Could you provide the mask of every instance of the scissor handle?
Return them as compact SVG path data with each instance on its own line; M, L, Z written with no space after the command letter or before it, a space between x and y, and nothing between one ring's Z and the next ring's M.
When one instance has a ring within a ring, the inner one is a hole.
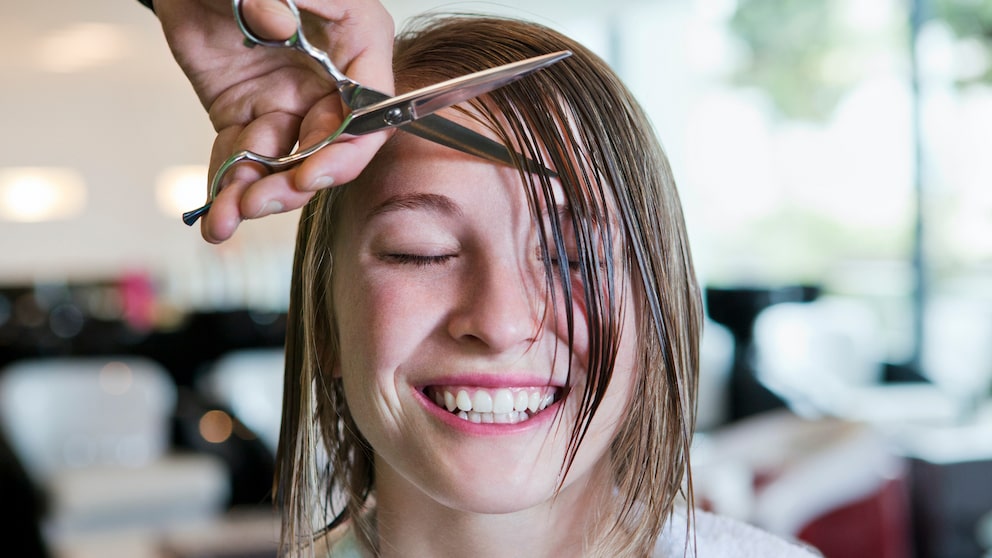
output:
M261 164L267 171L272 172L278 164L280 158L273 158L255 153L247 150L243 150L234 154L222 163L212 179L207 202L202 206L196 209L183 213L182 218L185 224L192 226L198 219L209 211L213 201L219 193L221 180L226 173L236 165L244 161L251 161Z
M358 85L337 68L326 52L314 46L309 42L304 34L300 11L293 0L283 0L294 17L296 28L295 33L285 40L275 40L263 38L255 33L246 22L243 12L243 0L232 0L234 16L239 29L245 37L245 44L250 47L261 46L279 48L293 48L299 50L314 59L325 69L335 81L338 89L350 85Z
M304 157L298 157L294 159L293 155L275 158L261 155L251 151L244 150L234 154L222 163L212 179L208 196L208 200L202 207L183 213L182 217L185 224L192 226L198 219L209 211L213 201L219 193L221 181L228 171L241 162L249 161L261 164L268 172L274 172L290 166Z
M304 150L280 157L272 157L245 150L237 152L222 163L211 181L207 202L199 208L184 213L182 217L185 224L192 226L199 218L207 213L213 202L221 190L221 181L228 171L238 164L247 161L258 163L269 172L278 172L293 167L333 142L344 133L353 116L349 114L335 132L316 144Z

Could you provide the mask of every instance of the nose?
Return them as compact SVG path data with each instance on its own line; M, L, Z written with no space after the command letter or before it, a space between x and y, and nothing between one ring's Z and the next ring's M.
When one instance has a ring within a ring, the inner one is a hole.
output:
M492 352L502 352L529 345L537 339L541 325L544 302L538 287L540 283L517 261L491 261L467 271L463 279L458 303L449 316L448 331L451 337L460 342L480 345Z

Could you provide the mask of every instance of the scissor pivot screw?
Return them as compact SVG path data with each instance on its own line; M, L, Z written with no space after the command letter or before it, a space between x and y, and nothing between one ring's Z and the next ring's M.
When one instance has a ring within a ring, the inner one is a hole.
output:
M383 117L386 124L394 126L403 123L403 112L399 107L394 107L386 112Z

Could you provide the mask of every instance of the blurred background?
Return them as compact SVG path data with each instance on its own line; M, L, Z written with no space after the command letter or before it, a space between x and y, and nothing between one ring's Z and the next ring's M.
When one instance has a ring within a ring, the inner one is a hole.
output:
M426 10L511 14L559 28L593 48L619 72L651 115L680 185L709 316L704 339L695 482L699 504L818 546L828 558L992 557L992 164L992 3L987 0L548 0L442 3L436 0L387 0L397 23ZM232 241L212 247L178 217L202 201L213 131L191 88L171 58L153 13L128 0L7 2L0 25L0 302L0 519L17 556L274 556L278 530L268 501L281 391L281 359L295 218L293 214L244 223Z

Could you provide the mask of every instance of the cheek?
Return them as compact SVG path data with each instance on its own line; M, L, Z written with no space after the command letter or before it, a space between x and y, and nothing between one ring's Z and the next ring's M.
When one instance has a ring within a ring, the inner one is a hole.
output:
M589 338L589 332L587 306L580 291L570 302L573 322L572 333L572 354L579 359L579 363L585 368L588 364ZM555 335L562 340L567 340L569 335L567 319L564 309L564 303L558 302L558 311L555 318L556 322Z
M632 393L640 364L639 341L637 311L632 307L633 295L628 281L623 280L615 288L613 303L617 308L611 312L616 316L617 348L611 372L610 384L607 391L607 396L612 403L626 406ZM581 325L577 323L575 337L577 347L580 340L587 355L589 344L589 331L584 320ZM607 305L609 298L607 288L603 286L600 294L602 306L601 315L606 316L612 311ZM576 303L576 321L580 314L585 321L589 313L585 305Z
M417 344L408 298L402 290L389 287L356 273L344 273L337 277L333 290L336 322L340 341L338 360L338 371L342 377L346 397L353 417L362 433L371 441L381 441L384 432L394 428L400 407L397 372L415 351Z
M367 368L379 360L384 339L389 337L389 317L396 315L388 310L396 305L396 301L386 292L370 288L365 282L342 277L335 285L334 294L335 317L340 339L342 365L347 369L358 368Z
M643 348L640 343L640 311L635 303L635 298L629 284L623 290L623 300L621 304L621 318L620 338L613 378L617 390L623 397L622 405L625 407L629 405L642 367Z
M617 391L621 394L626 405L634 386L639 365L639 345L636 324L632 311L628 307L623 317L619 345L614 367L614 371L611 381L611 391L615 386Z
M385 277L360 272L359 262L343 262L352 270L336 275L333 287L335 317L341 343L341 362L348 369L356 368L368 371L397 367L412 353L423 338L431 320L430 315L433 305L428 303L432 298L424 293L418 293L407 285L399 285Z
M590 333L589 328L589 303L585 297L581 279L574 278L572 284L572 297L568 303L571 308L573 324L573 354L579 358L585 366L588 357ZM559 286L556 293L556 311L554 317L554 325L555 335L562 340L568 339L568 324L563 291ZM597 314L606 316L611 310L605 306L608 300L609 290L605 285L601 285L599 294L600 300L596 303L604 306ZM619 295L615 297L614 304L622 304ZM619 329L628 329L627 324L622 324ZM623 288L618 287L616 292L620 292ZM549 296L547 304L552 302Z
M640 362L638 356L638 337L633 319L629 316L622 316L619 345L611 374L610 382L604 398L594 417L596 437L602 444L610 444L616 440L626 421L633 400L639 373Z

